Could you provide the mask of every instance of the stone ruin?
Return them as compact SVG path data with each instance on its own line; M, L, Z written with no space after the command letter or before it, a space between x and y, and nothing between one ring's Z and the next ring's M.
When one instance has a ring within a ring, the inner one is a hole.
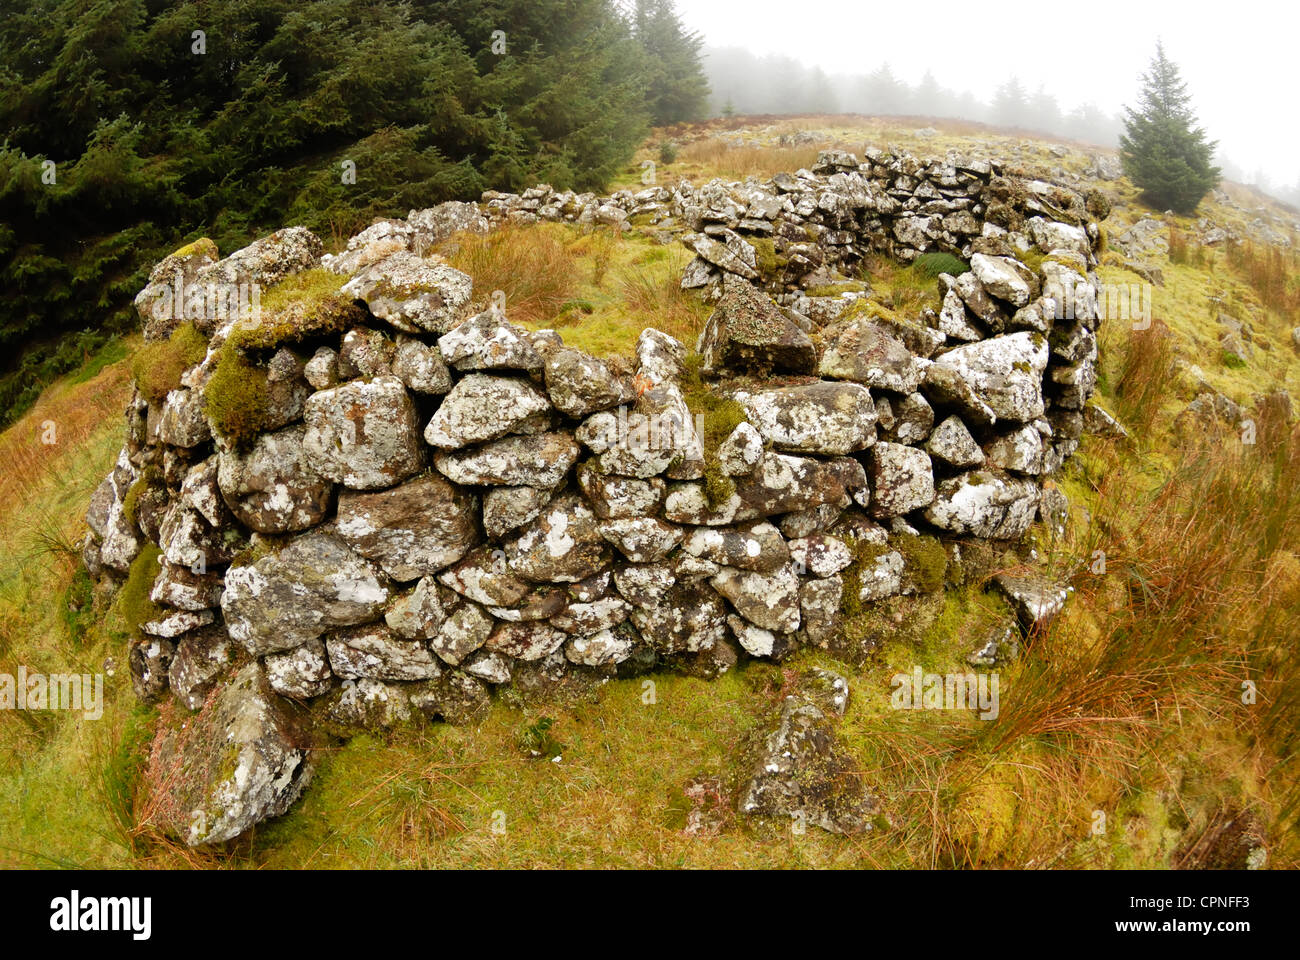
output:
M1017 541L1040 515L1058 523L1063 497L1042 484L1078 446L1096 377L1096 267L1105 200L959 156L933 161L872 151L863 159L828 151L814 168L760 182L663 185L601 197L536 187L517 195L487 193L479 204L453 202L370 225L334 256L304 227L284 229L220 260L211 242L194 243L157 264L137 301L148 344L169 345L187 323L201 347L164 396L136 391L126 410L126 445L90 503L83 559L96 579L148 594L125 651L136 695L200 713L154 748L178 768L171 828L190 844L222 842L287 809L311 777L313 730L379 729L417 717L470 723L484 714L494 688L546 692L664 668L715 677L744 658L782 659L802 646L834 646L844 606L938 587L903 543L929 537L950 563L975 539ZM695 351L651 326L639 336L635 359L600 359L565 346L559 333L513 326L489 294L429 250L454 234L540 220L640 229L695 252L681 282L713 303ZM841 283L872 252L907 262L941 251L969 262L969 271L937 276L943 307L907 317L874 303L867 283ZM279 299L273 309L231 316L200 296L169 312L156 304L216 284L286 290L309 269L341 275L341 290ZM836 676L814 678L826 696L788 702L772 748L788 757L789 742L826 745L819 724L843 712L848 687ZM1054 613L1064 596L1029 577L1001 583L1029 622ZM688 399L692 384L735 412L734 429L710 443ZM788 784L768 784L779 765L763 761L743 809L762 813L757 797L788 798ZM1000 641L993 637L971 662L996 663ZM812 821L851 833L840 814L823 812Z

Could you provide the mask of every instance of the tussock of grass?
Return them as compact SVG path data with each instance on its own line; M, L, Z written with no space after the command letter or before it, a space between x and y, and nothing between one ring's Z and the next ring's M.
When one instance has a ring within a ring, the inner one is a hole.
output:
M558 313L563 305L577 295L580 284L578 269L579 252L573 249L573 236L569 228L557 224L507 225L486 235L464 235L456 238L455 249L448 251L450 265L472 277L477 295L486 299L499 290L505 294L505 311L513 322L529 324L548 321Z

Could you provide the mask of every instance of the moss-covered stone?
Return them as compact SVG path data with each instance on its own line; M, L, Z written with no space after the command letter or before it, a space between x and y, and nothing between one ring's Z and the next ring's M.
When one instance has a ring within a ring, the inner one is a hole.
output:
M151 402L157 403L162 402L170 391L178 388L184 372L202 361L207 353L207 341L191 322L179 325L166 340L148 343L136 352L132 360L132 373L142 395Z
M150 599L150 593L159 570L159 559L161 551L154 545L146 543L131 565L125 582L119 591L110 610L108 621L110 629L130 638L140 638L140 625L164 615L167 611Z
M131 486L123 500L123 514L133 526L139 526L137 507L141 496L151 487L162 487L164 483L161 470L156 465L147 465Z
M777 277L788 265L788 258L780 254L776 249L775 242L770 238L763 238L749 238L749 243L755 249L757 267L760 274L766 277Z
M268 415L269 395L267 372L254 364L229 339L223 346L215 369L204 390L205 411L214 430L218 435L239 447L246 447L263 428Z
M228 342L243 350L269 350L285 345L300 343L315 337L340 335L365 319L365 311L350 297L339 291L347 278L323 269L312 269L291 275L261 295L259 314L255 319L241 322L231 331Z
M904 574L908 581L918 592L927 593L938 591L943 588L947 564L947 555L942 544L935 537L901 534L893 540L892 545L904 558Z

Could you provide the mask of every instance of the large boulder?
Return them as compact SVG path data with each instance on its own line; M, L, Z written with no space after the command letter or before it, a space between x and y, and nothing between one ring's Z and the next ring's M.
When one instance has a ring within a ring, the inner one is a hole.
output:
M534 434L549 428L553 409L545 393L525 379L474 373L463 377L447 395L424 431L424 439L432 446L452 450L472 444L496 439L509 433Z
M343 484L350 489L368 490L392 486L415 473L425 464L415 405L400 380L389 375L369 381L355 381L313 394L307 401L304 417L307 429L302 441L308 463L319 475Z
M441 334L451 329L465 316L472 296L473 283L470 277L433 258L425 258L403 249L365 268L343 286L343 294L367 301L370 312L404 333L432 332Z
M236 564L228 570L221 608L230 636L255 655L283 651L317 638L331 628L361 624L379 618L391 592L386 578L373 564L354 553L339 535L325 531L312 531L300 536L283 549L245 565Z
M1042 379L1050 356L1046 338L1034 332L1019 332L957 347L939 356L934 362L934 369L949 372L969 389L971 395L941 396L939 400L959 403L980 422L988 422L988 410L997 417L1018 422L1029 422L1043 415Z
M729 368L759 373L773 371L800 374L812 374L817 362L816 346L800 326L776 306L767 295L746 282L725 283L723 295L700 335L697 348L707 371Z
M244 666L199 715L163 730L150 760L151 775L146 778L155 791L151 804L164 828L191 846L228 842L263 820L285 813L310 781L312 770L310 733L303 712L270 690L260 665L253 663Z
M378 563L385 572L396 581L409 581L435 573L463 557L478 541L476 497L433 474L425 474L398 486L378 492L344 492L339 498L337 532L361 555Z
M1023 535L1035 519L1040 499L1040 488L1032 480L1006 478L984 470L975 470L943 481L939 484L934 501L924 512L926 520L936 526L957 534L998 539L1014 539Z
M434 455L434 466L451 480L459 484L543 488L553 488L561 482L577 459L581 449L568 432L559 431L524 436L510 436L469 448L439 452Z
M869 387L907 394L914 392L924 378L927 362L913 355L904 343L884 324L866 319L860 319L848 323L829 337L820 362L819 371L821 376L864 384Z

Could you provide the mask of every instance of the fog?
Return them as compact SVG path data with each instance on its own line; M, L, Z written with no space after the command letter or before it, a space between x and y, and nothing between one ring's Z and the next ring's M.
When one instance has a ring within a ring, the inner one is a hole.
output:
M933 0L925 4L884 4L830 0L678 0L683 21L704 37L715 113L729 100L738 113L814 111L935 114L1017 125L1114 147L1123 105L1135 102L1140 80L1159 38L1182 72L1202 126L1218 144L1226 176L1285 194L1300 190L1300 132L1293 100L1296 38L1300 31L1300 7L1278 3L1140 3L1109 0L1028 7L979 5ZM1014 80L1024 98L1021 104L1008 82Z

